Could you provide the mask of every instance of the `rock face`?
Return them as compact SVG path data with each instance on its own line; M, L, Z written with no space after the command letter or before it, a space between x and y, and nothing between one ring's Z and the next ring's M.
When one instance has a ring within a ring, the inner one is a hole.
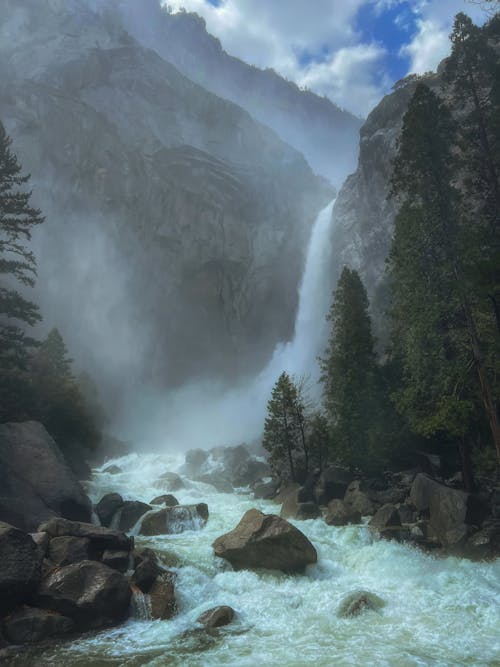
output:
M208 519L208 506L204 503L200 503L196 505L167 507L163 509L145 516L142 522L140 530L140 535L146 535L177 534L189 530L196 530L202 528L206 523Z
M22 423L9 423L0 425L0 486L1 490L0 505L0 519L17 526L26 531L34 531L39 523L55 516L61 516L76 520L89 521L91 514L91 503L81 486L68 466L55 442L39 422L24 422Z
M30 536L18 529L8 524L0 522L0 613L8 612L31 595L40 581L42 556L36 544Z
M69 348L80 351L79 358L92 375L101 379L104 367L116 395L116 376L172 386L196 376L231 378L265 364L278 340L286 340L292 335L305 250L314 218L333 196L333 188L313 172L301 154L241 108L187 79L178 69L132 37L112 12L104 18L84 3L64 3L51 0L27 0L21 8L17 0L3 0L0 11L0 24L8 21L13 33L0 44L0 114L21 163L32 175L33 203L41 207L48 220L37 237L37 252L42 256L38 284L45 287L34 298L46 314L56 307ZM92 329L92 353L87 352L88 329L73 325L112 310L116 317L112 326ZM75 245L95 247L84 269L73 259ZM64 272L65 284L52 291L52 276ZM76 305L73 295L77 292L83 295Z
M213 546L216 555L229 561L234 569L261 568L280 570L286 572L295 572L303 570L305 566L317 562L316 550L303 533L282 518L275 515L266 515L254 508L246 512L237 526L230 532L216 539Z
M203 625L205 629L212 629L228 625L234 619L235 613L231 607L224 605L210 609L206 611L198 617L197 622Z
M416 476L411 489L410 499L419 512L429 512L429 522L442 545L446 547L463 542L469 533L471 525L479 526L487 513L482 502L474 496L465 492L451 488L437 482L425 474L421 473Z
M79 628L96 628L114 624L125 619L128 613L131 593L129 583L123 575L101 563L93 561L83 561L55 570L43 579L37 593L36 600L37 605L62 614L77 622Z

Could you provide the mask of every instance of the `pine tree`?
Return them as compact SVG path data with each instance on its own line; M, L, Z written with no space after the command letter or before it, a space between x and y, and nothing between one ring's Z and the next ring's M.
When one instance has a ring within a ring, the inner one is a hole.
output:
M14 153L10 149L11 141L0 122L0 407L0 419L11 419L25 416L30 400L30 388L29 379L26 373L30 352L37 343L25 331L41 319L36 305L24 297L16 288L16 283L24 288L34 286L36 274L36 265L33 253L25 247L25 242L29 241L34 227L44 221L39 210L30 206L31 193L24 188L29 179L29 175L22 175L20 166Z
M337 457L351 468L367 469L376 464L379 432L377 427L378 401L378 373L366 291L357 271L344 267L337 286L328 319L331 323L331 333L325 356L321 361L322 378L326 411L331 427L334 452Z
M298 455L304 461L301 472L307 472L307 446L305 438L305 424L306 420L304 402L299 389L286 372L283 372L278 379L272 391L271 398L268 403L264 429L263 447L270 453L268 459L274 473L278 476L288 477L293 481L297 481L300 465L297 461Z
M461 197L454 184L457 172L457 163L453 149L456 137L456 127L449 112L432 91L423 84L418 84L404 119L397 157L394 164L393 195L398 197L401 207L395 221L395 231L389 262L393 299L392 314L393 328L392 335L393 349L403 368L403 388L395 394L398 406L409 418L413 428L424 435L443 433L463 439L468 431L474 409L475 391L479 392L495 443L499 436L497 415L476 321L470 283L463 268L464 260L471 247L469 230L461 224ZM471 387L471 370L475 370L479 383Z
M309 421L308 438L308 445L311 468L318 468L320 471L327 467L331 448L330 437L330 430L328 421L325 415L318 411L313 413Z

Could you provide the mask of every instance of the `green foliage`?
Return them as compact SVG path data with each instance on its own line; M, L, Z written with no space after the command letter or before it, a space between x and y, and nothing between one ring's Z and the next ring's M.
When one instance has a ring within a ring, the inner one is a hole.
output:
M321 361L322 375L326 411L331 430L333 454L336 459L348 465L352 469L368 470L383 464L380 420L382 388L375 353L366 291L357 272L345 267L339 280L328 319L331 323L331 333L325 356Z
M328 465L331 447L331 436L329 424L327 418L323 413L316 411L311 415L308 426L308 436L307 440L310 456L310 465L311 469L318 468L322 470Z

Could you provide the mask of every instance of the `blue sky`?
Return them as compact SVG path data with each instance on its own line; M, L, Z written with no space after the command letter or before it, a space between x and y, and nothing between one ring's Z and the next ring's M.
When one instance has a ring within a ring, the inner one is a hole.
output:
M477 23L485 20L482 9L468 0L163 0L175 10L182 8L196 12L205 18L209 32L219 38L224 48L231 54L259 67L271 67L300 86L327 96L340 106L360 115L366 115L393 83L410 72L421 72L434 69L449 50L448 37L455 13L465 10Z

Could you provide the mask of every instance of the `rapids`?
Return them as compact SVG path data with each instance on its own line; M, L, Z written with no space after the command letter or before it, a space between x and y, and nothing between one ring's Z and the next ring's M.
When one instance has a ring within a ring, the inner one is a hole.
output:
M281 667L386 666L390 667L431 666L500 666L500 559L492 563L476 563L453 557L437 558L404 545L373 539L365 526L329 527L320 519L293 523L308 536L318 551L319 561L299 577L267 572L232 572L225 562L215 558L210 545L216 537L234 527L246 510L254 506L268 512L278 512L278 505L254 499L249 494L220 494L208 485L187 481L185 489L174 493L181 503L208 502L210 516L205 529L152 538L136 537L136 542L162 552L177 574L176 594L180 613L172 621L129 620L122 626L39 649L11 664L26 667L182 667ZM87 489L95 502L106 492L118 491L127 499L149 501L165 489L156 481L163 472L176 470L181 461L168 455L131 455L114 461L124 472L113 476L97 468ZM370 591L386 601L380 612L370 611L355 618L340 619L336 609L347 594L360 589ZM235 622L211 635L197 629L195 620L204 610L219 604L229 604L238 613Z

